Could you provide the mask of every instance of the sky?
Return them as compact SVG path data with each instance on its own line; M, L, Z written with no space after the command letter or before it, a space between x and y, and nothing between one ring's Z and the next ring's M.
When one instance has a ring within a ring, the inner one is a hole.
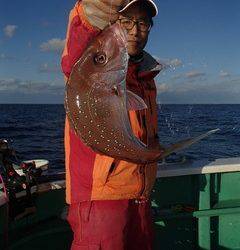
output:
M154 25L151 31L146 49L150 53L162 63L168 66L155 78L158 91L158 102L164 104L172 103L177 104L222 104L227 103L240 104L240 34L239 30L240 24L240 0L155 0L159 10L159 15L154 18ZM0 103L64 103L64 82L60 67L61 54L65 41L66 30L69 12L76 2L72 0L46 0L36 1L28 0L16 1L0 0Z

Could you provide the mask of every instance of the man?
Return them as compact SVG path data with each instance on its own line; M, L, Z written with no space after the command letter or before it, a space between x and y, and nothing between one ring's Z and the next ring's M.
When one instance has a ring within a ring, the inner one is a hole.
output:
M70 205L68 219L74 233L74 238L71 250L93 249L112 250L142 250L152 249L152 226L149 197L153 185L156 177L156 163L152 164L142 165L124 161L120 161L107 156L98 154L83 144L70 127L67 118L65 127L66 183L66 201ZM89 43L101 30L111 23L119 22L127 33L127 48L130 56L126 82L127 88L143 98L148 107L147 111L130 111L129 116L133 132L142 141L149 146L159 147L157 132L157 120L156 87L153 79L159 72L161 67L152 57L143 50L147 42L149 33L152 26L152 19L157 13L157 8L152 0L135 0L131 1L121 0L83 0L77 2L70 14L66 43L62 58L62 68L67 81L74 63L78 60Z

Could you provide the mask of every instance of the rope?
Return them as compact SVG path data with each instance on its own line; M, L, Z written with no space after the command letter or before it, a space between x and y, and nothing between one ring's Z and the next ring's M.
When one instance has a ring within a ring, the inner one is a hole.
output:
M6 200L7 201L8 201L8 197L6 188L2 177L0 173L0 180L3 185L3 188L4 196Z
M3 238L4 238L3 249L5 250L9 249L9 233L8 235L9 227L9 208L8 199L7 190L6 188L2 177L0 173L0 180L3 185L4 196L7 202L6 207L6 213L5 215L6 221L4 221Z

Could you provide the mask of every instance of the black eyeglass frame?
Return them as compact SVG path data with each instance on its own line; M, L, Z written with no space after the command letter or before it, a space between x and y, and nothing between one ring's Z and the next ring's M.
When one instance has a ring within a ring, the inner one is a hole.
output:
M133 22L133 24L131 28L129 28L123 27L128 30L129 30L133 29L134 25L137 25L137 27L138 27L140 31L145 32L149 32L151 29L153 25L153 24L150 20L149 23L149 27L145 30L141 30L140 26L138 25L139 23L140 21L144 22L144 20L138 20L136 21L132 19L127 17L125 17L117 19L120 21L121 25L122 23L121 21L125 19L126 20Z

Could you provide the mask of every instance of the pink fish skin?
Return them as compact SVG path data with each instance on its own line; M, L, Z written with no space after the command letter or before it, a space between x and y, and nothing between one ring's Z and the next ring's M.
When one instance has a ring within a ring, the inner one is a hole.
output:
M128 64L128 55L126 46L127 42L125 32L119 24L114 24L101 32L90 44L81 57L74 66L66 86L65 93L65 107L68 118L72 127L83 142L97 152L118 159L143 164L157 161L163 152L159 149L149 149L133 134L128 116L127 101L129 95L131 110L135 102L138 110L139 107L146 108L143 100L139 97L134 98L134 94L126 92L126 76Z

